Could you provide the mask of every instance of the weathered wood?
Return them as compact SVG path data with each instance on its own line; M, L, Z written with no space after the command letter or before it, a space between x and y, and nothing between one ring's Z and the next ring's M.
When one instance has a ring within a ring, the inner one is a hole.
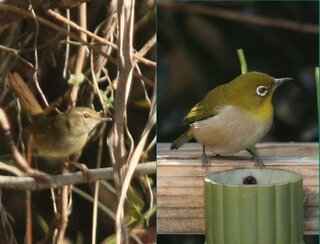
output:
M170 150L170 144L166 143L159 143L157 147L157 200L158 204L157 215L157 233L162 234L180 234L184 233L193 234L204 234L204 201L203 180L206 175L214 172L236 168L251 168L256 167L249 154L244 151L234 155L216 157L208 152L208 156L211 163L207 170L202 165L202 161L201 157L202 149L201 145L196 143L189 143L183 146L178 150ZM257 145L258 152L267 168L284 169L294 171L303 175L303 187L305 195L305 217L304 226L305 234L318 234L318 197L319 191L318 143L263 143Z

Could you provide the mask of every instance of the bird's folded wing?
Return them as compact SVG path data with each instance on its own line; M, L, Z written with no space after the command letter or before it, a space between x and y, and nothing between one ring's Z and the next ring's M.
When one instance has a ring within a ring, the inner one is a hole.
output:
M224 90L223 86L218 86L207 94L205 98L194 106L185 117L183 121L185 123L190 124L196 121L198 121L217 115L222 107L228 104L224 95Z

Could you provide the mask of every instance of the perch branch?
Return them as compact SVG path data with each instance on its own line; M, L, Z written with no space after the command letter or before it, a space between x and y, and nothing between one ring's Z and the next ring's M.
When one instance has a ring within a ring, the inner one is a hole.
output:
M37 180L31 177L0 176L0 188L4 189L23 190L27 190L34 191L51 188L58 188L65 185L71 185L80 184L102 180L109 180L113 179L113 170L112 166L107 168L93 169L89 170L90 178L87 180L82 172L69 173L65 175L48 175L46 180ZM156 171L156 162L150 162L146 163L142 163L137 165L135 172L135 176L139 176L149 174L154 174Z

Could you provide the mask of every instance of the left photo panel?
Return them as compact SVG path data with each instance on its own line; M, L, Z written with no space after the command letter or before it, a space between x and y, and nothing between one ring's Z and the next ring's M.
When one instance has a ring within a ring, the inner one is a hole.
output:
M156 243L156 54L156 1L113 1L87 0L31 1L27 0L5 1L0 2L0 216L0 243Z

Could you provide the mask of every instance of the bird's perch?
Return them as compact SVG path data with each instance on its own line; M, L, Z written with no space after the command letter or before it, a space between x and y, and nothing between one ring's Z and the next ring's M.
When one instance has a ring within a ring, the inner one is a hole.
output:
M70 173L63 175L46 175L46 178L42 180L38 180L34 178L26 176L6 176L0 175L0 189L26 190L33 191L38 191L43 189L56 188L68 185L82 184L102 180L109 180L114 179L114 171L112 167L107 168L91 169L89 171L89 178L87 179L85 175L81 172ZM154 174L156 171L156 162L150 162L138 164L135 170L134 175L139 175Z
M211 163L207 170L202 165L201 156L202 148L200 144L194 143L189 143L183 146L178 150L170 150L170 144L166 143L159 143L157 147L158 152L157 167L157 199L158 203L157 216L157 233L162 234L204 234L204 185L203 178L210 173L235 168L251 168L256 166L247 152L243 152L233 155L216 157L208 153L209 159ZM318 158L318 143L264 143L257 145L258 152L267 168L285 169L300 173L303 177L303 188L305 196L304 211L304 234L318 234L318 195L319 191L318 187L319 183Z

